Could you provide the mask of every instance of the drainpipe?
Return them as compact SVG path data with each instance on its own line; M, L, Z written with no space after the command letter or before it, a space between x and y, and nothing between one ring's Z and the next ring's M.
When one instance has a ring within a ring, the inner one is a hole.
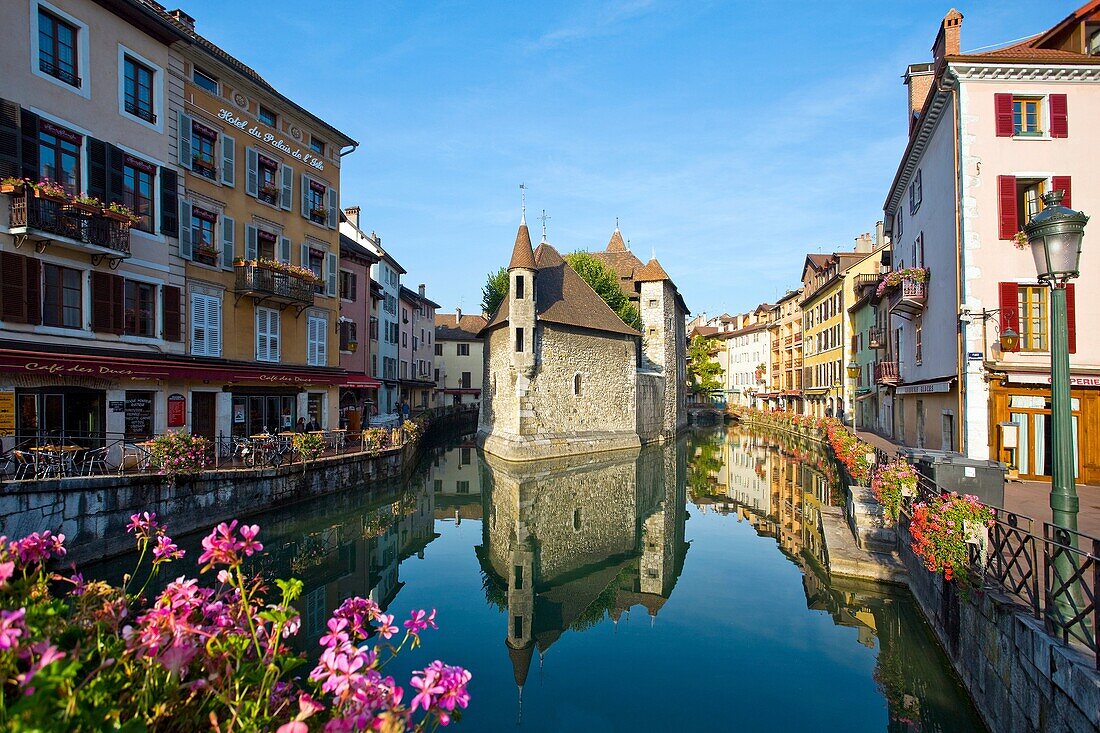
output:
M964 173L961 159L960 146L961 114L959 88L959 80L949 65L945 73L951 74L954 82L951 87L952 100L955 113L955 119L953 139L956 174L954 183L955 193L956 276L957 280L956 297L956 356L959 380L958 387L958 399L959 423L958 436L960 453L967 456L968 438L967 391L967 363L965 355L964 325L958 320L957 316L961 311L964 300L965 274L963 268L963 244L961 236L962 219L961 180Z

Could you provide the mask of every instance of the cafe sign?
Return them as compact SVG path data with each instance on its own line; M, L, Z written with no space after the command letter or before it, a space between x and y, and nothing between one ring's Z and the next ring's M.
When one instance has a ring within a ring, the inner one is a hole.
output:
M257 123L251 123L248 119L240 117L228 109L221 108L219 112L219 119L270 145L274 148L288 155L309 165L319 171L324 170L324 161L308 152L304 153L301 149L291 145L282 138L278 138L270 132L262 132Z

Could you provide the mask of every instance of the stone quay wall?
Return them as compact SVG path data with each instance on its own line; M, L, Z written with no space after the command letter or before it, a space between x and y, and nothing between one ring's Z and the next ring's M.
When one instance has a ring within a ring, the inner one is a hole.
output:
M662 374L641 372L637 374L636 407L637 433L642 443L656 442L665 437L665 378Z
M132 513L154 511L176 537L202 530L216 523L250 515L356 487L368 490L374 485L404 474L416 465L422 444L446 432L472 432L477 424L475 410L449 414L435 421L421 441L372 456L361 452L319 459L310 463L304 471L301 463L266 469L234 469L210 471L172 483L157 474L106 476L11 482L4 485L0 498L0 533L14 538L45 529L65 534L69 560L81 563L104 559L131 550L134 542L124 529Z
M1051 731L1079 733L1100 732L1100 673L1095 668L1093 658L1047 633L1041 620L1035 619L1026 609L1001 594L987 590L973 590L969 597L961 595L956 585L927 570L911 549L912 540L903 521L898 527L898 553L907 571L909 589L991 732L1018 733L1029 731ZM806 428L786 431L821 442L829 450L822 433ZM842 477L848 478L841 464ZM759 426L775 427L763 422Z

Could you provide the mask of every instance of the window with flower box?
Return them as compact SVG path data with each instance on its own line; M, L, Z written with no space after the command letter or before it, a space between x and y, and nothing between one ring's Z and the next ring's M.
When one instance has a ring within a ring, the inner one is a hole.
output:
M81 151L82 135L44 120L40 119L38 125L38 157L40 177L60 184L68 194L75 195L81 192Z
M310 181L307 190L309 219L315 223L324 225L327 217L327 212L325 206L325 186L315 181Z
M217 131L191 120L191 167L194 172L212 180L217 180L217 162L215 156L215 147L217 139Z
M257 174L257 199L274 206L278 205L279 185L277 178L279 163L274 160L263 155L258 155Z
M217 214L199 207L191 205L191 238L193 257L196 261L212 265L216 264L220 253L216 243L215 227L217 220Z

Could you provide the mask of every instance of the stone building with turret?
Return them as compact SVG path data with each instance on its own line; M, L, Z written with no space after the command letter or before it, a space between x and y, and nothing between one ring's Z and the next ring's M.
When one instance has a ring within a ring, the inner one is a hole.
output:
M626 324L545 239L534 249L526 222L521 220L508 269L509 291L481 333L486 353L479 442L487 452L516 461L628 448L668 439L686 424L684 323L687 309L673 282L655 258L645 265L628 251L617 228L606 251L593 254L618 274L620 285L641 313L641 332Z

